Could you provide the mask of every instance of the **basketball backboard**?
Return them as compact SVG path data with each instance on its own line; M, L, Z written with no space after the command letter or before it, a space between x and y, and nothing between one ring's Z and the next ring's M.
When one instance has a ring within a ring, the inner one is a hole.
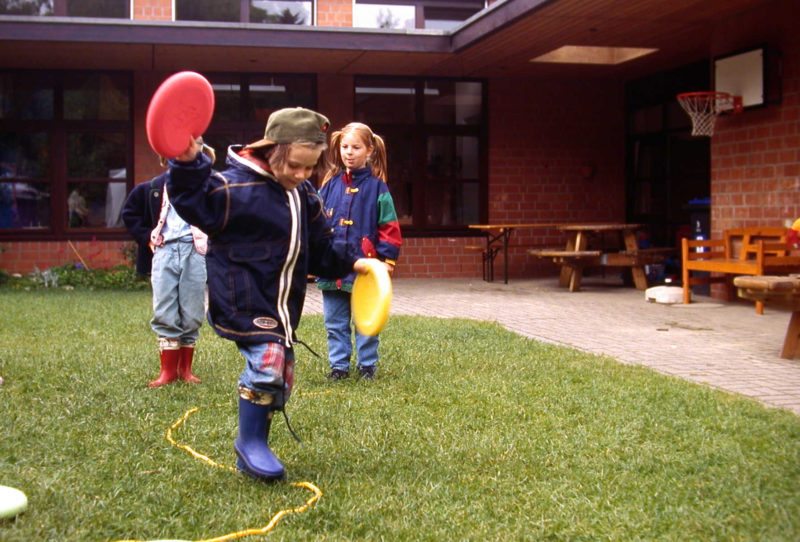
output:
M726 92L734 96L742 96L742 105L746 108L760 107L768 103L779 103L781 93L779 55L768 51L766 47L762 46L732 54L716 57L713 64L714 88L715 92Z

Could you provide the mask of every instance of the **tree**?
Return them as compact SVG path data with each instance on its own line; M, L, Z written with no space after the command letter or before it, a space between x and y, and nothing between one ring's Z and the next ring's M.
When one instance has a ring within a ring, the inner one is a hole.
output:
M378 28L385 29L391 29L399 27L400 23L400 20L394 16L389 8L385 8L380 10L377 17Z

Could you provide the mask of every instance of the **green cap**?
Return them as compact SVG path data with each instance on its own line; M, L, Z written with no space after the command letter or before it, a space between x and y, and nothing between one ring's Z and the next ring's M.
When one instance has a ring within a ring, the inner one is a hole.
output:
M255 148L278 144L284 144L298 142L325 143L330 123L329 119L320 113L300 107L286 108L275 111L269 116L265 131L264 138L250 144L245 148Z

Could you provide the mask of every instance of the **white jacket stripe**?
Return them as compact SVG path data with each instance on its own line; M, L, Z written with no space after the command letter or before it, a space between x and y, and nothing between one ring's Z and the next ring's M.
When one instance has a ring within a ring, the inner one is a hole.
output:
M297 188L286 192L291 216L291 224L288 250L286 259L281 270L278 297L278 311L283 323L286 334L286 342L287 346L292 346L292 331L290 315L288 303L292 282L293 275L296 265L300 250L300 226L299 222L300 210L300 198Z

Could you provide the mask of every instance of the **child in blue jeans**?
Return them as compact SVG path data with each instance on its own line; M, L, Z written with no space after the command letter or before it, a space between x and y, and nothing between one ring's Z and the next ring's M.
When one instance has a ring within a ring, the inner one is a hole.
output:
M167 172L136 186L126 200L122 216L128 230L138 243L137 270L144 273L150 272L153 295L153 317L150 325L157 335L161 368L159 376L149 383L149 387L159 387L179 379L193 383L201 382L191 371L195 347L205 310L206 267L205 258L207 237L203 232L184 221L171 204L165 185ZM203 150L213 162L215 154L211 147L204 145Z
M368 258L381 259L391 274L396 263L402 242L401 233L394 204L387 185L387 156L384 140L363 123L351 123L331 135L330 149L332 165L323 180L319 195L323 198L326 214L331 218L335 240L346 244L349 250ZM327 333L329 362L331 370L327 379L334 381L348 378L352 351L351 295L355 274L351 273L342 279L319 278L317 285L322 290L324 319ZM362 378L371 379L375 378L379 341L378 336L365 336L355 331L358 370Z

